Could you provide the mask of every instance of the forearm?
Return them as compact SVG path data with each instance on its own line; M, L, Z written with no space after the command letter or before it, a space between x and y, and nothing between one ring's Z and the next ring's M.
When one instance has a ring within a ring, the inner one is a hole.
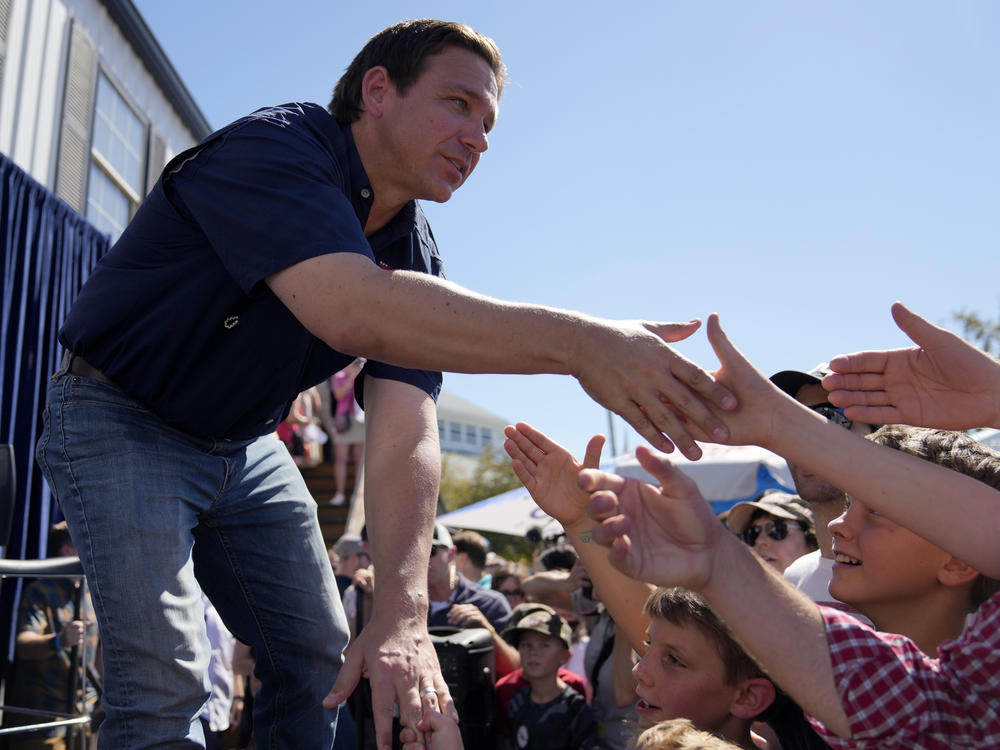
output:
M973 478L894 449L876 444L800 408L791 408L783 410L784 428L776 431L773 444L765 446L792 462L810 469L879 512L958 557L981 572L992 577L1000 577L1000 558L996 553L996 541L1000 536L1000 492Z
M848 722L835 686L825 627L817 606L803 594L792 587L769 565L759 559L733 535L722 535L717 543L714 573L699 591L715 612L723 619L738 642L805 711L822 722L834 733L845 737L849 732Z
M632 650L626 637L620 632L616 632L611 658L612 662L612 682L614 698L617 706L622 708L634 705L636 701L636 682L632 672L633 667Z
M627 640L632 649L641 655L645 653L646 631L649 625L649 618L644 609L645 602L656 587L625 575L610 563L606 549L592 541L591 530L593 523L587 516L582 519L564 527L569 539L580 558L594 587L595 592L616 623L618 635Z
M373 600L373 616L392 614L400 619L426 621L427 604L427 571L440 472L440 465L435 406L431 399L414 387L399 382L369 378L365 388L368 396L365 479L365 497L366 519L375 571L378 578Z
M362 256L343 253L319 256L282 271L268 279L271 288L305 326L334 349L406 367L461 372L532 373L570 374L581 330L592 320L580 314L537 305L508 302L486 297L425 273L382 270Z
M18 658L28 660L35 661L44 659L56 652L56 633L41 634L33 631L21 631L16 638L16 654Z
M564 570L552 570L550 571L540 571L524 578L521 583L521 587L528 596L537 597L557 593L570 593L576 588L570 584L569 572Z
M518 650L508 643L491 627L490 629L493 637L496 674L497 679L502 677L521 667L520 656Z

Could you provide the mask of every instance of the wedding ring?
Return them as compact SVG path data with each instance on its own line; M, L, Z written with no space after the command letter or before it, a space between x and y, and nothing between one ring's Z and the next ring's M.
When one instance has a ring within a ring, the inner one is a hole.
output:
M432 694L437 695L437 691L432 687L427 687L419 692L421 697L425 695Z

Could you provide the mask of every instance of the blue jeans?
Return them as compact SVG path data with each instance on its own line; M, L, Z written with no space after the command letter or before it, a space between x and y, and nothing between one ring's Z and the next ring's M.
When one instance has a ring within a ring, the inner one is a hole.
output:
M253 647L262 686L254 702L254 736L257 749L330 749L335 735L336 713L320 706L339 671L348 629L317 519L316 506L282 442L271 436L240 442L199 440L166 425L147 409L107 383L60 372L53 376L36 456L65 516L88 579L99 624L105 670L103 705L108 716L100 731L100 747L118 749L203 747L203 735L198 716L208 694L207 669L210 653L199 591L205 591L234 635Z

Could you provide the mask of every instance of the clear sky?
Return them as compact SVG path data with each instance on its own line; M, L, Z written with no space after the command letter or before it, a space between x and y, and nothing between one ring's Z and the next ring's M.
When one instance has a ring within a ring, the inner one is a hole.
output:
M670 321L719 313L732 338L767 375L781 369L806 369L840 352L905 345L889 315L889 303L899 298L933 321L958 330L951 313L965 308L995 319L1000 311L1000 190L1000 3L989 0L688 1L684 2L497 2L384 0L356 3L309 0L136 0L137 6L212 125L218 127L260 106L303 100L326 104L335 81L371 34L401 19L427 16L466 22L497 40L511 73L489 149L475 173L447 205L425 204L451 280L486 294L571 308L606 317ZM607 417L569 377L446 375L445 387L507 419L530 421L579 453L591 433L607 430ZM717 365L701 331L676 348L709 369ZM619 453L624 431L617 419Z

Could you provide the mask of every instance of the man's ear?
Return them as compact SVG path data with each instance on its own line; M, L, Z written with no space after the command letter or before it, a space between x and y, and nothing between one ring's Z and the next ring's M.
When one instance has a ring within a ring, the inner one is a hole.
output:
M738 686L733 700L730 706L730 713L738 718L746 720L753 719L763 712L773 703L776 694L774 685L769 679L762 677L745 679Z
M980 572L952 555L941 567L938 572L938 582L945 586L952 587L963 586L973 581L980 573Z
M394 86L386 68L382 66L374 66L367 71L362 79L361 90L361 98L362 110L378 118L382 115L385 96Z

